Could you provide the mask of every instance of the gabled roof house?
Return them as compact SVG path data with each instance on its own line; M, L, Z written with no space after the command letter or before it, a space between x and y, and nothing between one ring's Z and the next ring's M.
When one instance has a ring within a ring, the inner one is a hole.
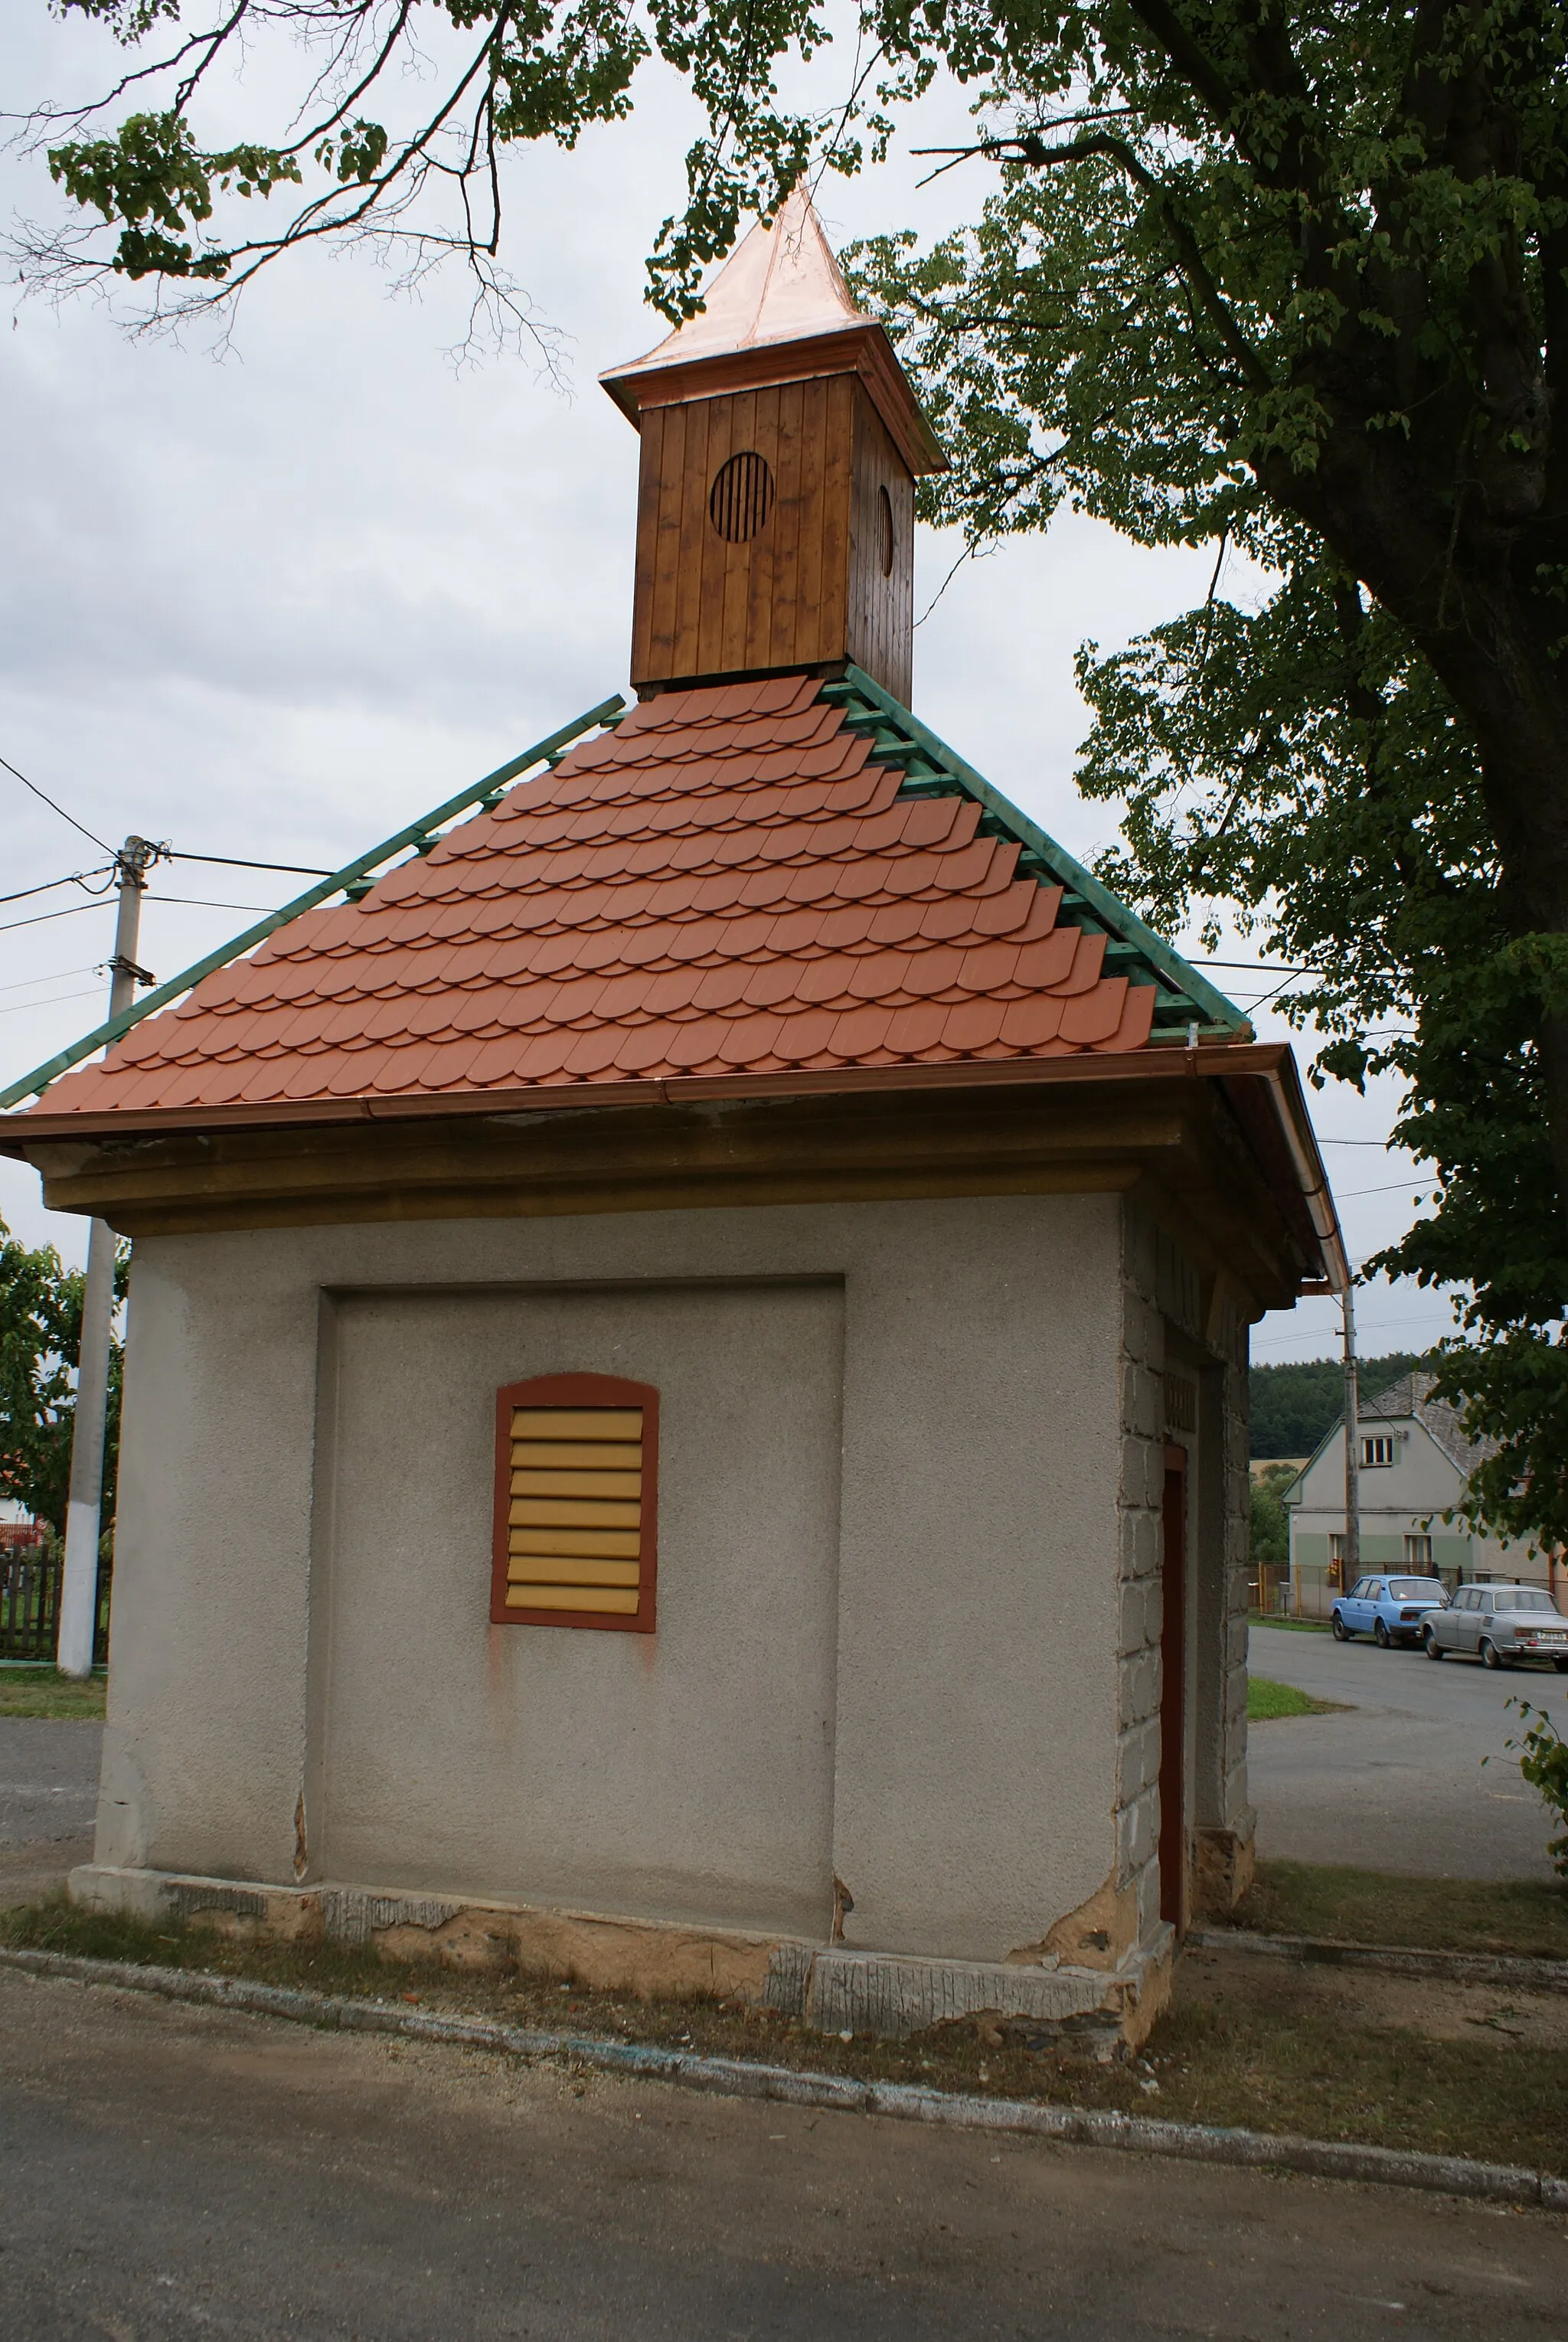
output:
M1439 1576L1451 1592L1463 1583L1500 1579L1534 1583L1557 1590L1562 1570L1553 1556L1481 1534L1451 1516L1460 1503L1473 1469L1495 1449L1467 1436L1459 1408L1433 1396L1434 1376L1417 1368L1357 1407L1360 1566L1363 1575L1412 1572ZM1286 1606L1306 1616L1326 1616L1344 1585L1345 1508L1344 1421L1342 1416L1282 1496L1289 1521L1290 1581L1284 1595Z
M1245 1884L1253 1824L1245 1787L1246 1346L1250 1320L1344 1274L1332 1206L1292 1061L910 711L914 479L943 458L882 327L858 313L801 195L741 244L696 317L605 385L642 438L630 706L571 728L377 878L358 865L343 886L0 1122L0 1144L36 1163L52 1205L100 1215L135 1239L103 1803L78 1899L152 1912L188 1909L639 1987L747 1993L828 2026L899 2031L978 2007L1148 2029L1188 1917Z

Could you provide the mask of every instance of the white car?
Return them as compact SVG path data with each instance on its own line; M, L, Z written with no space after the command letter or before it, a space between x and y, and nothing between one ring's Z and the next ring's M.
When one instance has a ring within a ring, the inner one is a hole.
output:
M1446 1609L1429 1616L1423 1626L1423 1643L1429 1659L1441 1660L1452 1652L1477 1656L1488 1668L1516 1666L1523 1659L1550 1660L1559 1673L1568 1674L1568 1626L1546 1592L1537 1586L1501 1584L1462 1586Z

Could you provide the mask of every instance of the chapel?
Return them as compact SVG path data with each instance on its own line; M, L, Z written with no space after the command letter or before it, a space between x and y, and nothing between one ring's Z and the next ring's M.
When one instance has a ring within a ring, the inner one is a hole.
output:
M634 1988L748 1997L829 2028L902 2033L980 2008L1141 2038L1162 2006L1182 1932L1243 1891L1252 1864L1245 1721L1248 1326L1346 1275L1332 1201L1289 1050L1258 1044L1241 1013L913 712L914 491L944 458L882 325L858 312L804 193L740 244L693 319L604 384L641 443L629 703L609 702L346 872L0 1125L0 1146L37 1166L50 1206L97 1216L133 1239L105 1742L95 1857L71 1881L78 1902Z

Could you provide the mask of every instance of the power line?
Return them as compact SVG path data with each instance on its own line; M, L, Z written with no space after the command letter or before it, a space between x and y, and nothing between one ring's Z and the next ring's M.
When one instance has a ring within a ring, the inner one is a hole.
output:
M1337 1200L1352 1200L1358 1196L1397 1192L1407 1192L1413 1185L1431 1185L1433 1175L1414 1174L1410 1180L1373 1186L1353 1191L1345 1191L1337 1196Z
M9 772L36 796L81 834L105 852L114 854L115 848L78 821L45 792L1 756L0 766Z
M1429 1323L1426 1314L1415 1315L1389 1319L1363 1320L1359 1322L1358 1331L1384 1330L1392 1327ZM1278 1346L1283 1344L1312 1336L1297 1332L1253 1342L1251 1347L1257 1348Z
M1278 975L1316 975L1323 972L1316 968L1304 966L1288 966L1277 963L1246 963L1208 958L1191 958L1189 964L1198 967L1207 966L1239 972L1265 973Z
M0 986L0 993L30 987L37 985L63 981L83 973L102 973L104 963L95 963L65 971L55 971L45 976L25 979Z
M201 907L216 907L227 909L267 912L277 908L275 905L259 906L255 904L217 901L208 898L193 898L149 894L147 901L159 904L173 904Z
M34 916L25 919L0 924L0 934L60 918L102 909L107 906L111 897L105 896L100 900L75 905L62 910Z
M21 1013L35 1009L41 1009L79 998L97 996L96 992L84 989L63 995L54 995L43 999L23 1003L11 1003L0 1008L0 1015Z
M170 849L167 858L171 860L185 860L250 869L279 872L286 874L327 876L335 875L331 869L310 866L284 865L272 862L253 861L241 858L192 853L182 850Z
M115 865L111 865L85 873L69 874L65 876L0 896L0 905L32 897L65 886L75 884L86 887L88 879L113 874ZM106 896L109 889L89 890Z

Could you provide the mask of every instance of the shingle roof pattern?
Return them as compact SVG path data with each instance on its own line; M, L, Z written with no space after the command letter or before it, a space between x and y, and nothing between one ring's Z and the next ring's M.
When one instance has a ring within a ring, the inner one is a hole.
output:
M1492 1438L1473 1439L1463 1428L1463 1412L1449 1402L1433 1397L1435 1376L1418 1369L1405 1375L1375 1398L1362 1403L1358 1410L1360 1421L1408 1418L1419 1421L1456 1466L1468 1476L1477 1466L1498 1453L1498 1443Z
M1134 1050L1148 1042L1155 990L1104 972L1104 936L1056 922L1062 889L1015 876L1018 844L978 833L979 807L960 797L899 796L901 773L880 763L807 676L661 695L379 881L359 904L315 909L125 1036L103 1062L64 1076L47 1095L48 1112L157 1108L363 1096L418 1096L647 1077Z

